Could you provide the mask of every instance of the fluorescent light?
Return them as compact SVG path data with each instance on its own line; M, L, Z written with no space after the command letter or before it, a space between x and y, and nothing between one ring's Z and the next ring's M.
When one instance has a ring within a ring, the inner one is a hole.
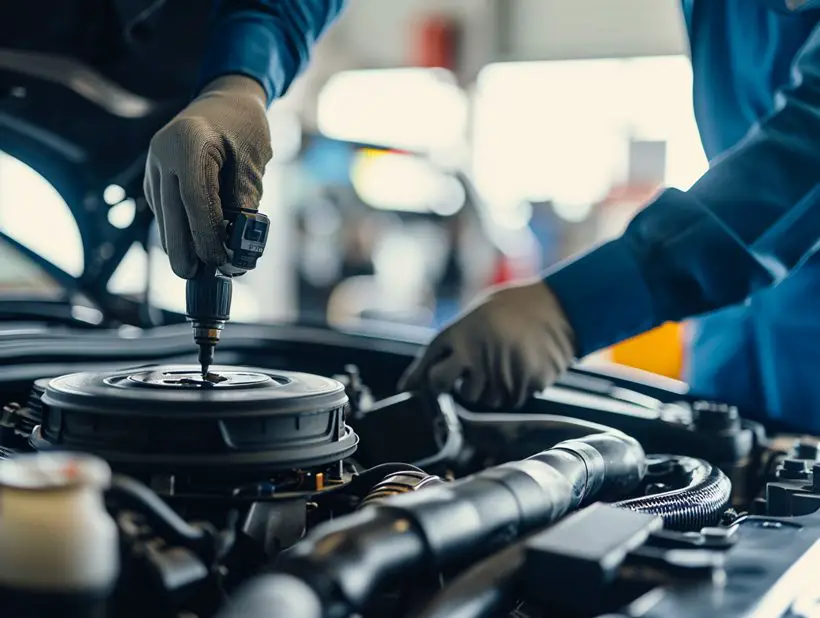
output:
M465 136L468 116L468 99L450 72L440 69L412 68L351 71L337 73L325 85L318 98L317 121L319 130L326 135L339 140L368 143L420 152L450 148L458 144Z

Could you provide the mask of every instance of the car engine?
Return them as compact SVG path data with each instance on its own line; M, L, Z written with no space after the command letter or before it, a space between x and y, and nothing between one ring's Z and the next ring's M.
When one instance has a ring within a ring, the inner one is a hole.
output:
M3 615L185 618L458 617L541 617L813 616L820 612L820 589L814 584L820 557L820 462L817 438L773 434L726 404L695 400L672 390L578 369L514 413L472 409L453 397L391 392L378 370L380 354L372 353L361 366L347 364L326 375L293 369L275 370L259 364L216 366L205 379L194 364L159 362L2 380L0 427L0 605ZM107 563L111 577L61 586L58 565L73 565L65 579ZM100 499L81 508L65 496L81 488Z

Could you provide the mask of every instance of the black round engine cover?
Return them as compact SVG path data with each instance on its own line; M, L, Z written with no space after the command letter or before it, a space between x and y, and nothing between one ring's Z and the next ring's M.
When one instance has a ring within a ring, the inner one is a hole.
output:
M32 436L32 445L39 450L57 448L86 451L102 456L113 464L162 469L215 468L224 472L226 468L268 471L313 467L341 460L355 453L358 437L344 422L344 410L348 400L343 385L335 380L310 374L241 367L214 367L206 380L195 366L154 366L107 373L76 373L52 379L42 397L43 411L42 425Z

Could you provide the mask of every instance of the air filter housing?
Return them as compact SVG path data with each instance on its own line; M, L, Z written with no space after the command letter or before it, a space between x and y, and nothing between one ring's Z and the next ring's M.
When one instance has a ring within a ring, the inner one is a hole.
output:
M114 466L162 471L174 470L270 472L310 468L339 461L355 453L358 437L344 421L344 412L348 399L340 381L310 374L241 367L213 367L219 381L202 380L198 366L158 366L105 373L75 373L50 380L42 397L42 425L32 434L31 443L37 451L56 448L89 452L103 457Z

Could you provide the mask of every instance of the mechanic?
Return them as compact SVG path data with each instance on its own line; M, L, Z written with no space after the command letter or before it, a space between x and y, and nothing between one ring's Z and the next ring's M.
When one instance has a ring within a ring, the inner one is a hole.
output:
M529 393L551 383L576 358L659 325L741 302L761 287L780 281L813 247L816 229L812 189L820 168L820 34L816 29L818 0L682 0L694 67L696 116L712 169L687 193L669 189L635 218L623 236L547 273L545 279L495 290L439 335L403 379L406 388L428 386L439 392L457 388L466 399L502 406L519 404ZM245 208L258 206L263 169L272 156L265 107L282 94L307 62L311 47L341 11L344 0L222 0L217 7L217 25L206 57L202 93L152 139L146 171L145 193L159 223L161 241L178 276L193 277L197 259L216 265L227 260L220 237L220 199L233 199ZM772 290L757 293L746 303L701 319L693 347L691 385L701 395L733 401L749 409L765 409L770 415L820 427L820 418L806 419L807 410L820 407L820 389L814 387L819 323L814 314L815 287L820 286L817 260L807 258L805 268Z
M689 360L688 380L693 394L734 403L753 416L762 413L796 427L820 429L820 256L813 255L820 228L820 83L820 3L816 0L683 0L693 66L695 114L711 169L687 192L668 189L636 216L621 237L555 267L541 279L490 291L437 336L403 378L401 387L412 389L428 386L435 391L457 390L465 399L495 407L520 405L527 395L552 383L575 359L665 323L698 315Z

